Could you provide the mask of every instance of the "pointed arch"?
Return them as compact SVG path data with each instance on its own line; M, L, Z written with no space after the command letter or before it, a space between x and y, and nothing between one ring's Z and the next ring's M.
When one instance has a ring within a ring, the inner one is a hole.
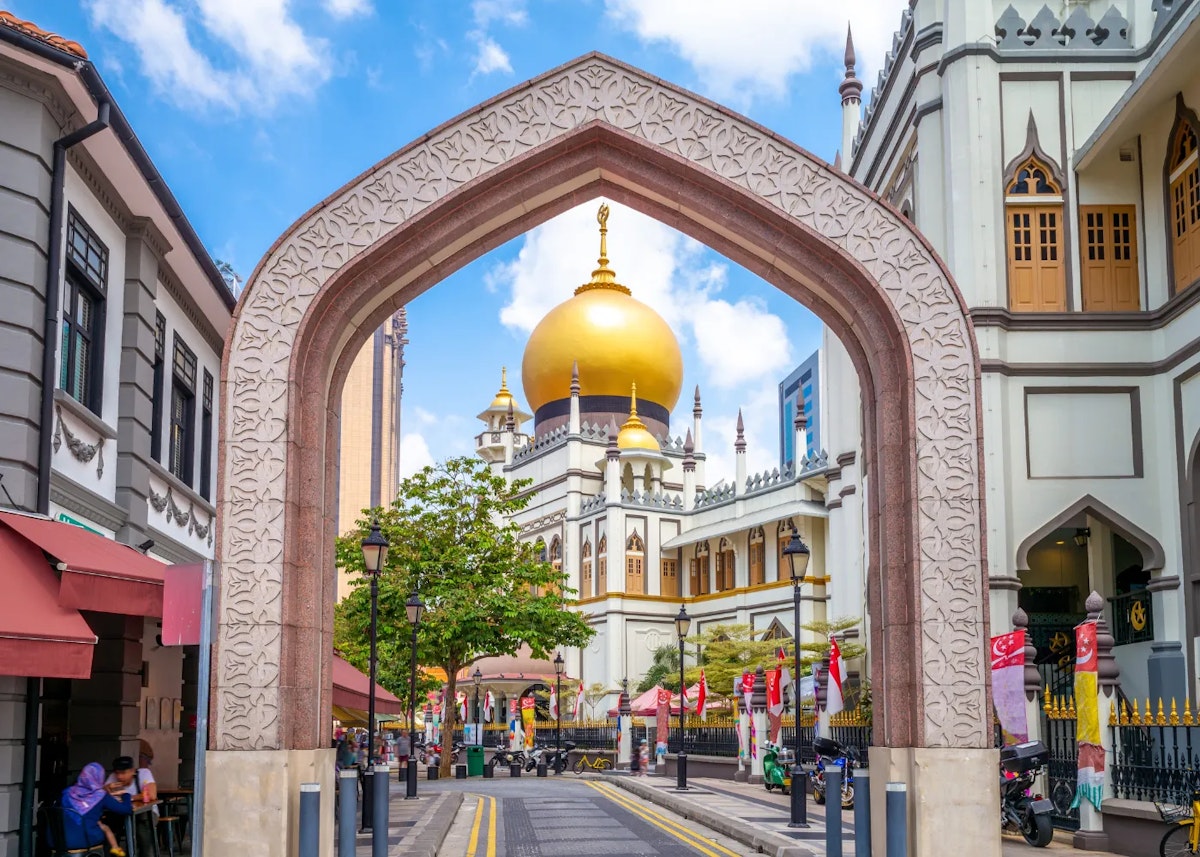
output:
M625 566L625 593L630 594L645 594L645 544L635 527L626 543Z
M1156 538L1090 494L1084 496L1052 518L1048 522L1028 536L1018 547L1016 555L1016 566L1018 573L1029 571L1028 555L1032 548L1056 530L1066 525L1081 514L1087 514L1102 521L1132 544L1142 556L1144 569L1152 572L1161 570L1165 563L1165 552Z
M736 554L732 539L722 537L719 542L715 566L715 591L722 592L736 587Z
M761 639L766 640L785 640L793 638L792 632L787 628L783 624L776 616L771 621L763 633Z
M1182 93L1177 93L1176 114L1169 138L1169 144L1164 164L1165 188L1167 196L1167 211L1170 234L1169 250L1172 271L1171 290L1173 294L1188 288L1200 280L1200 121L1184 101Z
M1066 288L1067 278L1065 202L1065 180L1059 167L1040 147L1032 111L1029 116L1025 149L1005 168L1005 207L1009 308L1014 311L1064 311L1068 308Z

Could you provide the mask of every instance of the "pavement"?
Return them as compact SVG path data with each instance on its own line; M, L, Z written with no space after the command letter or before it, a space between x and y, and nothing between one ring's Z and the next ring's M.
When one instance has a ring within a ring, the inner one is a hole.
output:
M695 831L697 823L712 832L708 841L725 843L725 853L762 853L775 857L808 857L825 854L826 808L808 802L809 829L789 829L790 798L757 785L704 777L689 778L689 791L676 792L674 777L633 777L623 772L541 779L526 777L519 778L419 781L417 801L404 800L404 784L392 781L389 814L389 857L432 857L436 855L510 855L614 853L629 854L697 853L661 833L669 829L654 819ZM1075 850L1068 832L1058 831L1049 847L1035 850L1015 834L1002 836L1002 857L1045 857L1069 851L1072 857L1116 857L1109 852ZM842 853L854 855L853 811L842 814ZM357 835L357 857L371 857L372 833ZM588 828L588 817L596 819L596 831Z

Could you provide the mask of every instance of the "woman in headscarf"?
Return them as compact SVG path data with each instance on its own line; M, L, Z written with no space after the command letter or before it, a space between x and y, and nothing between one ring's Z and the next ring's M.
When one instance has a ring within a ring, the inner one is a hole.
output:
M62 797L62 808L64 840L61 846L67 850L93 848L107 842L110 854L116 857L125 857L125 851L118 846L115 836L109 827L99 820L105 811L128 816L132 811L132 802L128 795L115 793L120 787L115 784L105 785L105 769L98 763L88 763L80 774L75 784L64 790Z

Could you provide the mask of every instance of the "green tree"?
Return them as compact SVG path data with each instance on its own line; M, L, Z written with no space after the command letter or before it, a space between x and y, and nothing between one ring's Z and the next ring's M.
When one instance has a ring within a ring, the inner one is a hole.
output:
M402 482L396 500L388 507L374 509L349 533L337 540L337 563L340 568L362 573L361 541L369 533L371 517L375 517L391 545L379 581L379 646L397 654L406 649L411 630L406 618L405 601L415 591L426 605L419 629L417 651L419 664L440 666L447 674L443 727L442 774L449 774L453 730L457 720L456 695L458 674L481 658L514 654L527 645L536 659L550 657L556 648L584 646L595 633L581 615L566 608L565 575L537 557L533 544L520 541L512 516L528 504L527 481L509 481L493 474L487 463L473 457L460 457L427 467ZM341 627L363 645L363 624L346 620L344 608ZM360 591L368 588L361 576L355 583ZM403 662L390 668L402 672Z
M679 658L678 649L675 644L665 644L654 650L652 664L636 688L637 693L641 694L660 684L668 685L673 677L677 677L679 673ZM671 687L677 690L677 681Z
M593 720L597 719L596 714L596 706L607 696L609 691L603 683L595 682L588 686L584 693L584 703L588 708L588 715L589 719Z

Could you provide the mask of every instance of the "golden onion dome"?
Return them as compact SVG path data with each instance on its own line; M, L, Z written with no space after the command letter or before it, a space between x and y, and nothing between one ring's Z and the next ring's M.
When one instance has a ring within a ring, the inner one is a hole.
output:
M658 442L637 414L637 388L636 383L631 385L631 407L628 419L623 423L617 437L617 445L619 450L646 450L658 453L661 449Z
M599 263L590 282L577 288L573 297L553 308L536 326L527 343L522 364L523 389L535 414L544 404L569 398L573 364L577 362L581 396L604 396L623 397L634 381L641 385L643 399L672 411L678 399L683 381L683 364L679 345L671 328L653 309L632 297L628 288L616 282L615 274L608 266L606 243L608 207L602 204L598 217L601 240Z

